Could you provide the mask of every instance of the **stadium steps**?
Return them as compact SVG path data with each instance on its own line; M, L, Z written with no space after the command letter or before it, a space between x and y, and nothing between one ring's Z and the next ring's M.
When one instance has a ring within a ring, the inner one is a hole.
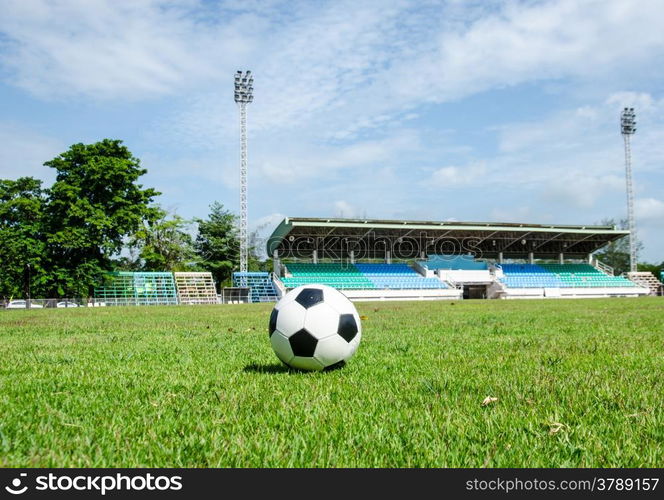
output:
M273 284L270 273L266 272L248 272L244 273L236 272L233 275L233 282L234 286L246 286L250 288L249 298L251 303L264 302L276 302L279 298L278 293Z
M649 272L631 272L625 273L625 277L637 285L649 289L651 295L664 295L664 285L657 279L653 273Z
M211 272L175 272L174 277L178 295L179 303L192 305L197 304L214 304L218 303L217 293L212 274Z
M103 285L94 289L95 301L111 306L134 305L178 305L178 297L173 272L132 272L120 271L108 273L105 277Z

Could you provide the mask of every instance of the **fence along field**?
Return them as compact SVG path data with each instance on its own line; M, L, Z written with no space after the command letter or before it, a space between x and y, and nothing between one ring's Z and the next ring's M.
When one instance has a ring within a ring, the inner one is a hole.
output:
M656 467L664 454L664 421L661 396L664 392L664 303L659 298L538 301L357 303L363 319L363 342L346 368L326 373L300 373L287 370L273 354L266 331L272 304L182 307L118 307L5 311L0 317L0 465L6 467L163 467L174 466L201 467L362 467Z

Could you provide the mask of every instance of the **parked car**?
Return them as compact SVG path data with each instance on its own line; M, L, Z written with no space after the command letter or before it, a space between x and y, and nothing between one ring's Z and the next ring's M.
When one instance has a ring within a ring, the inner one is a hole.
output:
M27 301L25 300L11 300L6 306L6 308L11 309L26 309L27 307ZM33 309L39 309L44 307L41 304L31 303L30 308Z
M57 308L68 308L79 307L79 305L73 301L69 301L65 300L65 301L58 302L56 305Z

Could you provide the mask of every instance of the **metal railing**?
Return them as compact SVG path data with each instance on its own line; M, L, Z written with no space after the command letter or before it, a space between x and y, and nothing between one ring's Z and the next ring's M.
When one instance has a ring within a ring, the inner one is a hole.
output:
M606 274L611 275L609 276L614 276L614 268L606 264L605 264L595 257L594 257L591 263L595 267Z
M271 273L270 278L271 276L271 280L278 292L279 298L284 296L285 295L287 291L285 286L281 280L275 273Z
M107 305L105 302L93 299L83 298L59 298L33 299L11 298L13 299L0 299L0 308L5 309L34 309L57 308L69 308L92 307L103 307Z

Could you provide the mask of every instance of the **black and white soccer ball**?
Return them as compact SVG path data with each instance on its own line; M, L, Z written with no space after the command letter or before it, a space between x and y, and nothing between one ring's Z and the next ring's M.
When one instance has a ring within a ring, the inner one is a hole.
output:
M303 370L319 370L335 368L343 365L355 354L361 339L361 325L360 318L353 303L339 291L326 285L310 284L295 288L283 296L273 309L269 321L269 332L271 345L278 358L288 366Z

